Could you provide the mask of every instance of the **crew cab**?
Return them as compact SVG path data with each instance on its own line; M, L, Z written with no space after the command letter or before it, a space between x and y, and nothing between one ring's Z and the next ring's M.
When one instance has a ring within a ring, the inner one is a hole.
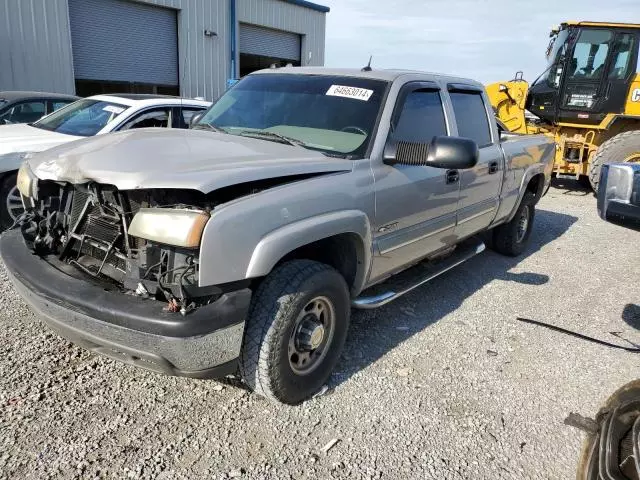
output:
M87 137L138 128L154 127L167 128L188 128L191 118L209 107L211 103L207 101L158 95L136 94L123 94L119 95L107 94L80 99L66 106L41 119L28 124L0 125L0 228L9 228L24 210L16 186L17 171L23 159L30 153L40 152L52 147Z
M311 396L327 381L343 349L352 308L375 308L399 297L485 249L481 236L491 238L494 249L510 256L522 253L531 235L535 206L550 182L555 144L545 136L515 136L499 130L486 94L479 82L445 75L399 70L372 71L289 67L252 73L228 90L189 130L139 130L98 137L55 148L27 159L18 174L18 184L27 212L20 229L2 234L0 253L17 290L55 331L88 349L153 371L195 377L218 377L239 372L249 388L274 401L296 404ZM425 267L419 277L395 275L421 262Z

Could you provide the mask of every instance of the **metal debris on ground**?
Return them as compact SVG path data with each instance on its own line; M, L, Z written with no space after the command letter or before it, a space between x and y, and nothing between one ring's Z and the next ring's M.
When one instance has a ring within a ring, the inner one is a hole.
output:
M324 395L329 391L329 387L327 385L323 385L320 390L313 395L312 398L316 398Z
M335 438L331 440L322 448L322 452L326 454L341 440Z
M570 426L577 428L587 433L597 433L599 430L599 426L597 422L592 419L573 412L571 412L564 421L564 424Z
M517 320L522 322L540 326L584 340L612 348L619 349L634 353L640 353L640 348L634 347L625 347L625 346L608 342L585 335L550 324L535 320L519 317L517 317Z

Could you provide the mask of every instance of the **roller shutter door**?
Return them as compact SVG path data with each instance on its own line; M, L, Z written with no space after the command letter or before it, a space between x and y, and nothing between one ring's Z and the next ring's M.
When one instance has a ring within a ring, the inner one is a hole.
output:
M69 0L69 10L75 77L75 79L131 82L173 86L178 85L177 17L174 10L121 0Z
M295 61L299 61L301 56L301 36L294 33L270 29L248 24L240 24L240 53L271 57Z

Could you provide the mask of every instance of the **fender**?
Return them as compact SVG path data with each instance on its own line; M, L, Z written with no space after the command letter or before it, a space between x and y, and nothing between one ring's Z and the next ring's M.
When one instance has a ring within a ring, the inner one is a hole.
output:
M353 233L358 235L362 242L363 259L359 259L356 277L352 290L359 292L366 280L370 268L372 255L371 250L372 240L371 229L368 217L364 212L356 210L346 210L315 216L287 225L269 233L260 240L253 252L244 278L253 278L267 275L284 256L302 246L333 236L346 233Z
M515 215L524 195L527 190L527 185L534 176L541 174L544 176L545 180L538 188L538 192L535 193L538 200L540 199L547 183L550 179L550 173L548 176L545 171L545 165L540 163L528 167L523 176L521 183L517 200L511 212L505 221L507 223L512 220Z

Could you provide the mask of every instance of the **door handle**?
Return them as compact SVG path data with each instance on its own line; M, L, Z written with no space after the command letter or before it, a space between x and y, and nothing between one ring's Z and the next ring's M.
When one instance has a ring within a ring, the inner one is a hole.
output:
M446 183L449 184L457 183L459 180L459 174L458 170L448 170L446 173Z
M489 174L493 174L497 172L498 170L499 165L497 161L496 161L489 163Z

